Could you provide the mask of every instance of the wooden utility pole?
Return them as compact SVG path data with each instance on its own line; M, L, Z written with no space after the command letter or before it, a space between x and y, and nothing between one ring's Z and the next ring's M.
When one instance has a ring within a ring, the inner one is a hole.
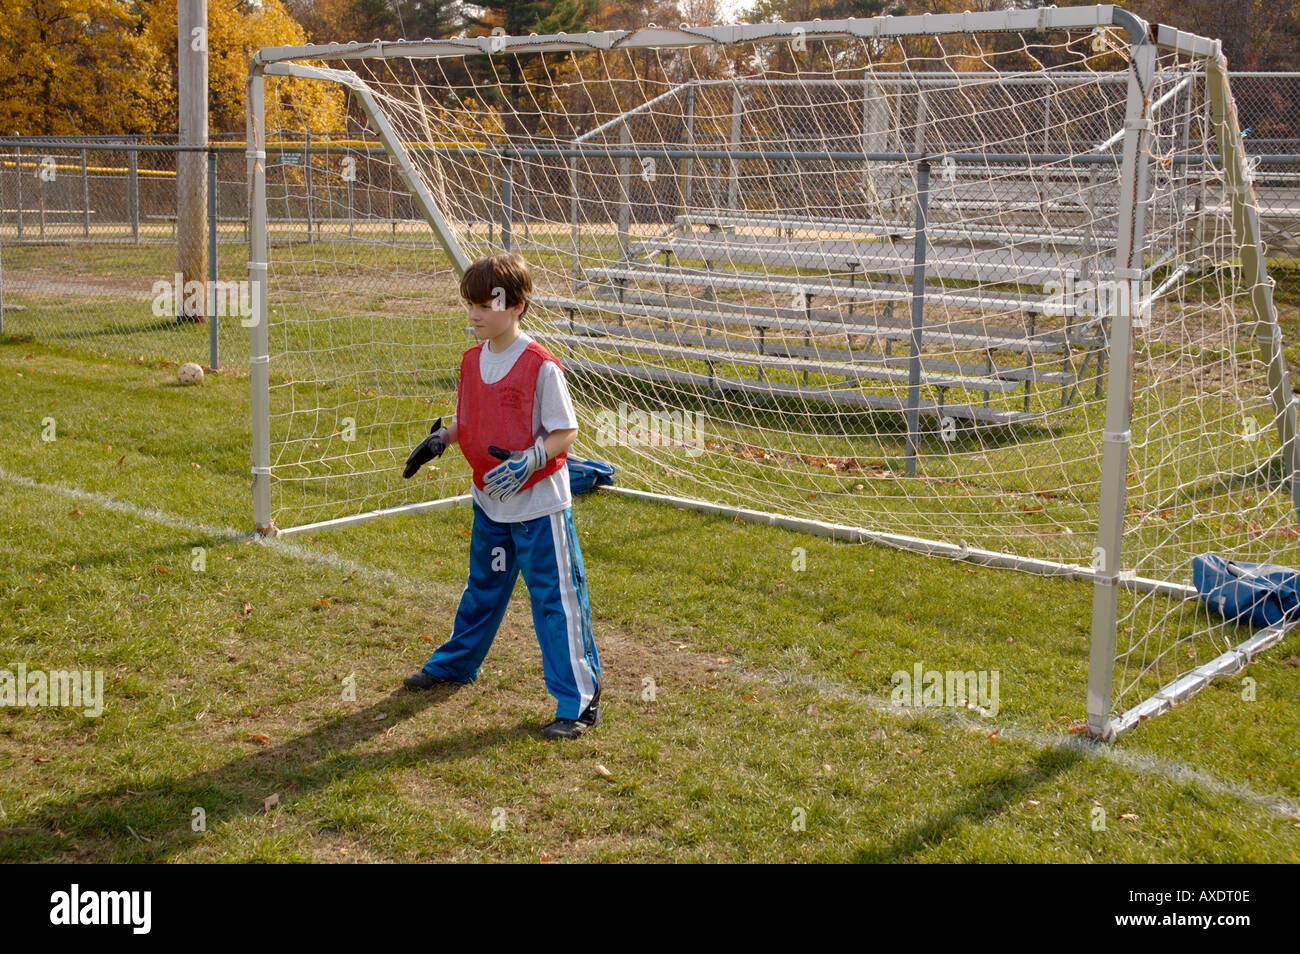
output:
M176 290L178 320L184 322L204 322L207 302L205 253L208 228L206 197L206 158L203 152L179 152L176 160L177 204L177 271L184 286ZM208 61L207 0L178 0L178 125L180 146L208 146ZM196 295L186 292L190 282L197 282L204 292Z

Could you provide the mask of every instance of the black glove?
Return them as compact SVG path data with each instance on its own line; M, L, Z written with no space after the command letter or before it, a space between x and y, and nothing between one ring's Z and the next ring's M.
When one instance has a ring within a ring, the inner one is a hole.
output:
M447 445L447 429L442 426L442 419L438 418L431 427L430 433L411 453L406 461L403 473L403 477L408 479L414 475L423 464L442 455Z

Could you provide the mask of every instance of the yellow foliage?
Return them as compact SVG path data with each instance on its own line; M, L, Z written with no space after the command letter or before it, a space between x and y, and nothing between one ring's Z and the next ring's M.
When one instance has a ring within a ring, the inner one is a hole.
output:
M136 5L126 0L0 0L0 115L0 133L18 135L117 133L145 133L155 131L166 116L164 88L171 82L164 59L140 32L140 15Z
M208 0L209 50L209 125L211 132L245 130L245 82L253 54L261 47L303 45L307 41L302 27L288 14L280 0L263 0L256 6L247 0ZM340 89L319 83L275 77L266 78L267 126L271 133L281 128L321 130L341 128L344 95ZM164 51L173 77L176 69L177 8L175 0L149 4L145 26L154 46ZM167 90L170 125L175 129L176 91L174 81Z
M176 134L176 126L177 0L0 0L0 135ZM286 11L281 0L208 0L209 127L212 132L241 132L244 128L245 81L251 56L259 47L305 44L304 30ZM305 81L267 78L268 127L274 131L291 112L293 128L340 128L345 98L340 90Z

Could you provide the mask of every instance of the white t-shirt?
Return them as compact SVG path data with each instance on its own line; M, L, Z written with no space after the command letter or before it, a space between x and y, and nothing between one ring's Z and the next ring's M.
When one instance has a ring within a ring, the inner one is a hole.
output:
M563 467L553 474L518 492L503 503L493 499L474 485L471 490L474 501L491 519L500 522L522 522L565 510L572 504L567 468ZM554 431L578 428L578 423L562 371L554 362L544 361L539 369L533 408L533 437L545 437ZM522 332L504 352L494 353L487 341L480 350L480 376L485 384L494 384L506 376L532 339Z

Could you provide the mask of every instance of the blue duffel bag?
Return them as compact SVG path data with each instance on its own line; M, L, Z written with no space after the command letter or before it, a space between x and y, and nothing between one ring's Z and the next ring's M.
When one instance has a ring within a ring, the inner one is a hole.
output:
M1193 576L1195 588L1209 607L1230 621L1260 627L1271 626L1283 621L1300 618L1300 571L1277 565L1231 561L1213 554L1203 554L1193 558Z
M567 459L567 467L571 492L574 496L592 491L598 486L613 485L616 468L607 462L586 459L569 455Z

